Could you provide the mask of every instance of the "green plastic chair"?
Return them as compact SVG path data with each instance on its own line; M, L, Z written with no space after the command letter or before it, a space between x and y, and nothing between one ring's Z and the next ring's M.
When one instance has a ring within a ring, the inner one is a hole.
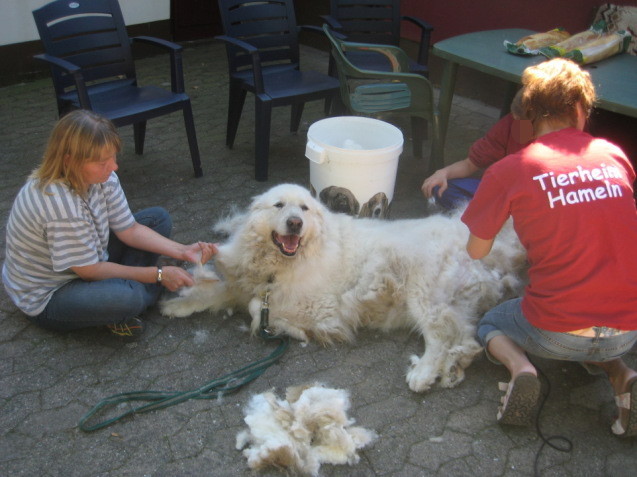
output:
M403 72L409 70L409 58L403 50L392 45L359 43L343 41L327 25L323 25L323 29L331 44L331 52L337 68L340 85L341 98L346 108L352 113L367 116L377 116L383 113L403 114L411 117L414 156L422 157L422 145L428 125L431 129L429 135L432 144L428 170L433 171L443 166L443 145L440 133L440 116L434 103L433 88L428 79L419 74ZM344 54L352 51L369 51L381 53L387 57L392 66L392 72L364 70L353 65Z

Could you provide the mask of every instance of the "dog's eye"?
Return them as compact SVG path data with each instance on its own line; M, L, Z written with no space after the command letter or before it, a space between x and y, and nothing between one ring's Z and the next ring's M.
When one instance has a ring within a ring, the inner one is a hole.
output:
M301 204L301 209L304 211L308 211L309 209L309 207L303 204L302 206Z
M285 205L281 202L277 202L277 203L273 205L277 208L283 208L284 206Z

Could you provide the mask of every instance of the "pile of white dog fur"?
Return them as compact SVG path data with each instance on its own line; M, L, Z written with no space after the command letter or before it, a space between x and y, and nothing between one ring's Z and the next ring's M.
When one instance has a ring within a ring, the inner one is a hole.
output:
M321 464L356 464L360 460L357 451L374 441L377 436L375 432L353 425L355 421L346 415L350 405L349 396L346 390L328 388L318 382L314 384L287 388L285 400L278 398L273 391L253 395L246 406L244 420L249 428L237 433L236 444L238 450L242 449L250 468L254 470L263 470L269 467L274 467L291 473L314 476L318 475Z

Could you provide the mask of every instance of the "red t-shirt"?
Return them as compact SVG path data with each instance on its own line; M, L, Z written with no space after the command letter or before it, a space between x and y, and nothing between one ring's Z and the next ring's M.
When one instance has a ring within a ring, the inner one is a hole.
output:
M469 160L477 167L481 169L485 169L506 156L517 152L524 147L531 141L532 131L527 131L525 126L520 120L515 120L511 114L507 114L491 127L487 134L473 143L469 150L468 155Z
M619 148L608 142L573 128L568 128L544 135L522 150L499 161L488 168L473 199L462 217L473 235L486 240L494 238L508 218L512 216L515 230L527 252L529 264L529 283L522 301L522 310L529 322L542 329L561 332L597 326L606 326L628 330L637 329L637 216L632 189L635 173L630 162Z

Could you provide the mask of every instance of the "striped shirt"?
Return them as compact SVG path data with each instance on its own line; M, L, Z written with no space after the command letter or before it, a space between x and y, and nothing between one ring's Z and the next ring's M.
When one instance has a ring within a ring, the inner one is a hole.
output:
M6 228L6 255L2 273L5 289L16 305L27 315L36 316L42 312L55 291L78 276L72 271L71 267L91 265L108 259L107 249L110 229L117 233L131 227L135 222L116 174L112 173L107 182L90 185L87 197L83 198L68 188L67 184L59 183L50 184L44 192L37 186L38 180L29 179L19 192L14 202Z

